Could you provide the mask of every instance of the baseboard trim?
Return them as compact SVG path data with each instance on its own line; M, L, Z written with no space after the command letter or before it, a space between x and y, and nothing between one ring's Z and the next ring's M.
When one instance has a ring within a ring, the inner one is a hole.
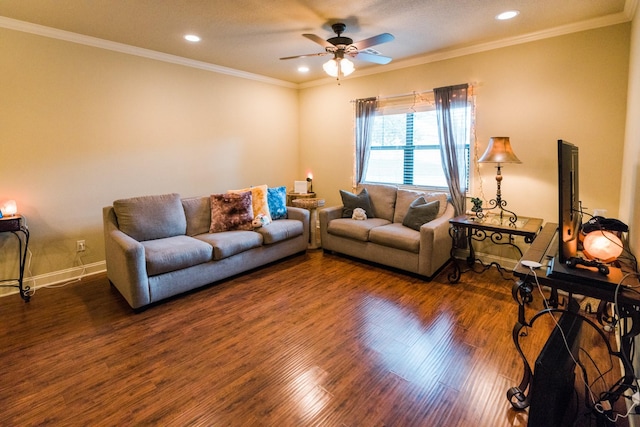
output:
M34 290L51 286L63 286L68 282L74 282L86 277L106 272L106 261L99 261L81 266L30 277L26 277L23 282L25 287L27 286ZM4 287L0 289L0 297L16 294L18 293L18 287ZM17 286L18 281L4 283L9 286L13 285Z

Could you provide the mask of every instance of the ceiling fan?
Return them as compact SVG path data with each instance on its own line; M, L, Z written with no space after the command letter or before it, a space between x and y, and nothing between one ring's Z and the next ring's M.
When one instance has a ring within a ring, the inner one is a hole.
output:
M324 70L331 76L335 77L346 76L352 73L355 69L353 63L346 58L346 56L355 57L362 60L378 64L388 64L392 58L376 54L362 51L372 46L388 42L394 40L394 36L388 33L384 33L354 43L351 38L342 36L346 28L345 23L335 23L331 26L336 36L325 40L318 36L313 34L303 34L303 36L320 45L325 48L325 52L292 56L280 58L282 60L286 60L300 58L333 54L333 58L323 65Z

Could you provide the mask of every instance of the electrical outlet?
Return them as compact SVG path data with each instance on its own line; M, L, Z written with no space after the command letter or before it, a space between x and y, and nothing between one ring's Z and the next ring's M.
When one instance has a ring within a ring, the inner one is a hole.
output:
M78 240L76 243L76 251L79 252L83 252L86 250L85 241L86 240Z

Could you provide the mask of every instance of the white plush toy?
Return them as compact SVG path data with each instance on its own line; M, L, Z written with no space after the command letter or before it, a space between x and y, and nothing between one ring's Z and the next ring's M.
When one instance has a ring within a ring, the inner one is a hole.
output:
M364 209L360 208L355 208L353 212L352 219L357 220L366 220L367 218L366 212Z
M269 217L264 214L259 214L253 219L252 224L254 228L258 228L263 226L267 226L271 222Z

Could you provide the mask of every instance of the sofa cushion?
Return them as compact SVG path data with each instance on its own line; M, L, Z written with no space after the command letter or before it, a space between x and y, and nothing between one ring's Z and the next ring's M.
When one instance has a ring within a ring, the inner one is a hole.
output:
M229 190L228 193L244 193L248 191L251 192L253 215L255 217L259 215L263 215L268 218L270 223L272 218L269 210L268 197L268 185L260 185L242 189L236 190Z
M209 231L211 223L210 197L202 196L182 199L182 204L185 212L187 223L186 235L193 236L203 233L207 233Z
M167 238L143 241L141 243L145 249L145 257L147 273L150 276L161 274L186 268L206 262L211 261L213 254L213 249L211 245L196 239L186 236L175 236Z
M373 228L389 224L390 221L380 218L369 218L365 220L354 220L350 218L340 218L330 221L327 229L328 233L338 236L345 237L366 242L369 240L369 233Z
M170 194L147 196L116 200L112 203L117 219L119 229L136 240L143 241L164 238L186 234L187 223L184 210L182 206L179 194L174 193Z
M417 231L419 231L422 225L436 219L438 212L440 203L438 200L427 203L423 196L422 196L412 202L407 213L404 218L402 224Z
M303 221L285 219L281 219L273 222L266 226L256 229L255 231L263 236L264 244L271 244L304 234Z
M369 236L369 240L373 243L415 253L419 253L420 245L420 232L404 226L398 223L394 223L372 229Z
M364 209L368 218L372 218L375 217L367 189L362 189L357 195L340 189L340 194L343 206L342 213L342 218L351 218L353 214L354 209L359 208Z
M376 217L385 219L389 221L393 221L396 199L397 187L392 185L380 184L361 184L358 186L358 190L366 188L370 197L374 215Z
M395 209L393 223L402 223L411 203L421 196L425 195L425 192L405 189L398 189L397 193Z
M213 247L213 260L220 260L237 254L261 246L263 239L261 235L253 231L237 230L214 233L206 233L195 236L195 238L207 243Z
M446 209L447 205L447 194L442 192L427 192L405 189L398 189L397 193L395 209L393 221L395 223L402 223L411 203L421 196L428 202L438 200L440 203L437 217L440 217Z
M437 217L442 216L446 210L448 202L448 194L441 192L426 192L423 196L427 202L438 201L440 202Z
M252 230L253 212L251 198L252 200L251 192L248 191L243 193L214 194L210 196L211 212L211 222L209 231L213 233L218 232L236 230Z
M267 190L267 195L269 211L271 215L272 220L283 219L287 217L286 197L286 186L279 186L281 187L269 188Z

